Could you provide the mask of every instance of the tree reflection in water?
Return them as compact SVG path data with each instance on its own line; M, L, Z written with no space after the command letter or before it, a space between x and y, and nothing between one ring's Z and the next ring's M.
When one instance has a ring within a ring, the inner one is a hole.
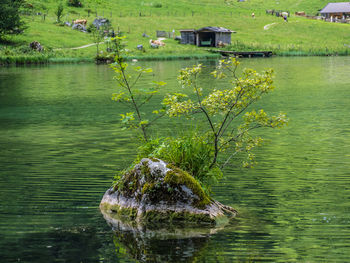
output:
M134 222L127 222L115 217L111 214L103 213L104 218L112 228L115 234L114 239L115 250L118 255L126 255L141 262L192 262L201 257L206 249L211 236L224 227L205 227L197 228L193 227L189 228L185 226L176 224L176 226L171 224L163 225L151 225L143 226Z

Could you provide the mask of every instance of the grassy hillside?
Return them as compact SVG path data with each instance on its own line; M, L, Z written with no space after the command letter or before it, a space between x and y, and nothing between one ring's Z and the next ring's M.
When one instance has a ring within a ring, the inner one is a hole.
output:
M246 0L246 2L237 2L237 0L196 0L190 1L180 0L176 1L166 0L149 1L127 0L82 0L83 7L78 8L68 7L64 1L64 15L62 20L70 22L74 19L87 19L89 25L94 19L96 14L110 19L115 30L121 30L127 37L128 47L134 57L156 57L160 58L171 57L191 56L195 55L204 56L208 54L205 48L198 48L194 46L182 45L171 39L165 40L166 46L156 50L149 48L149 38L143 38L142 33L148 34L150 38L155 39L155 30L175 31L179 36L179 30L186 28L198 28L206 26L222 26L238 32L232 36L232 46L228 49L237 50L271 50L280 55L305 55L350 54L350 24L327 23L322 21L312 20L301 17L290 16L288 24L281 18L265 14L265 9L272 9L290 11L292 15L296 11L305 11L309 14L314 15L327 4L328 0ZM82 46L93 42L90 34L75 31L68 27L55 25L56 17L54 13L59 2L51 0L27 0L33 8L26 9L27 14L23 16L29 27L24 34L10 38L8 43L0 44L0 58L10 60L15 60L20 58L25 61L24 57L41 59L56 58L91 58L95 55L96 46L80 49L70 49L72 48ZM30 52L25 54L27 44L35 40L40 42L46 49L45 55ZM146 48L146 52L141 52L136 49L137 44L141 44ZM256 19L251 18L251 12L255 13ZM100 49L105 50L105 46L101 44Z

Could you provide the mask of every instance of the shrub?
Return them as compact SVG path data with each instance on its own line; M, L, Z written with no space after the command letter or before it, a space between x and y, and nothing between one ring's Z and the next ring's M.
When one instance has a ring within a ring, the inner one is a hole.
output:
M162 3L155 3L153 6L156 8L162 8Z
M0 40L1 40L7 35L14 35L22 33L25 28L26 28L25 24L20 15L20 10L24 3L24 1L22 0L1 0L0 3Z
M68 6L78 7L82 7L84 5L80 2L82 1L76 0L68 0L67 3Z

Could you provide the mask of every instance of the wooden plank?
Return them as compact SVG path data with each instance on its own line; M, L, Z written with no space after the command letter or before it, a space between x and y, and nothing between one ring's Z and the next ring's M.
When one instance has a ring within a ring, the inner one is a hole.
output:
M223 55L232 55L244 57L249 57L260 56L267 57L272 56L272 51L233 51L215 50L208 50L215 53L219 53Z

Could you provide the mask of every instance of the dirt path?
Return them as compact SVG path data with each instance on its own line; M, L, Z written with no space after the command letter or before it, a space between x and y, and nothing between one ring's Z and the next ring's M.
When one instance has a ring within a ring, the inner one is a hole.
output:
M73 49L80 49L85 48L96 45L98 43L92 43L90 44L89 44L78 47L70 48ZM102 44L105 42L101 42L98 44Z
M264 30L267 30L272 26L278 23L275 23L277 22L269 24L268 24L264 26Z
M66 49L70 49L73 50L85 48L96 45L98 43L92 43L90 44L84 45L79 47L67 48L60 48L54 49L54 51ZM102 44L105 42L101 42L98 44Z

